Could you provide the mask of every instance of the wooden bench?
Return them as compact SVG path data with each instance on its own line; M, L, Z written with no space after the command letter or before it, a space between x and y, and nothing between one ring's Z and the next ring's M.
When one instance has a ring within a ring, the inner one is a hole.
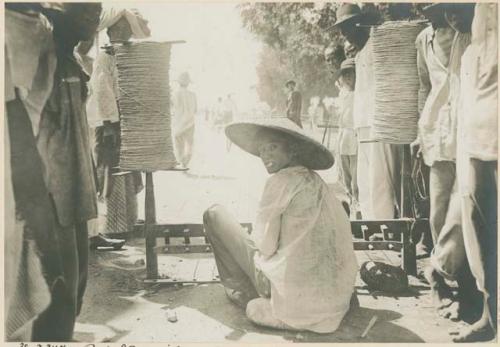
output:
M428 228L428 221L423 219L419 220L405 218L401 219L381 220L351 220L351 228L355 250L377 250L401 252L402 268L410 275L416 275L416 241L414 236L418 228ZM212 252L212 248L206 237L203 224L153 224L146 229L144 224L138 224L135 231L145 235L146 241L146 262L148 279L158 279L158 273L157 252L172 254ZM250 233L252 229L251 223L242 223L242 227ZM157 245L157 238L165 239L164 245ZM201 242L194 242L193 238L200 238ZM171 242L175 240L181 242Z

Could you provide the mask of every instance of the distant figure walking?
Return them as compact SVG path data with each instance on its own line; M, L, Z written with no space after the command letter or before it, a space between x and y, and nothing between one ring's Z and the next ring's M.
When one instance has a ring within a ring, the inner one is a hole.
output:
M224 127L232 123L233 122L236 115L237 110L236 109L236 105L230 94L228 94L223 106L223 117ZM228 152L231 148L231 142L228 137L226 140L226 149Z
M228 94L225 101L224 102L223 108L224 120L224 124L227 125L233 122L236 114L236 105L230 94Z
M302 100L302 96L300 92L295 90L296 82L292 80L288 80L285 85L289 91L286 108L286 116L292 121L302 128L301 117Z
M222 97L218 97L217 103L214 105L212 113L213 113L212 120L213 128L217 131L215 132L220 133L224 126L224 104L223 99Z
M191 159L193 146L195 125L195 115L197 111L197 102L195 93L189 90L188 87L191 82L190 76L186 71L179 76L178 81L180 87L175 96L173 102L173 116L172 120L176 154L177 158L184 167L187 167Z

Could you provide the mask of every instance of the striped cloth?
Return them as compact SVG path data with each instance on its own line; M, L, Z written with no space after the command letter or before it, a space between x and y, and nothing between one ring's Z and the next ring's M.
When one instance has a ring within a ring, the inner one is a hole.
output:
M107 205L106 233L116 233L131 232L135 223L137 220L138 208L135 182L133 174L113 176L113 185L110 196L106 201Z

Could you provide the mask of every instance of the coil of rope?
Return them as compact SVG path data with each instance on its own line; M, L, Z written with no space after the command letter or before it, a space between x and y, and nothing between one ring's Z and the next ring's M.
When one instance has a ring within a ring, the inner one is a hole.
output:
M166 170L173 168L177 164L174 153L172 141L169 78L170 53L171 45L167 43L155 42L139 42L115 46L116 63L118 74L119 100L121 127L120 169L125 170L147 171Z
M418 105L418 97L419 81L417 69L417 53L415 45L416 36L426 27L421 21L391 21L372 28L372 40L374 64L375 86L375 113L373 119L373 139L383 142L394 144L409 144L417 137Z

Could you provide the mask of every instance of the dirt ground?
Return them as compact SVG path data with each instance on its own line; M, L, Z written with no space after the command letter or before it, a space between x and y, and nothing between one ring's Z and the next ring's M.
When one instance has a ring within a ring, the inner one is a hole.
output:
M380 293L370 293L358 278L356 288L361 307L348 313L338 331L333 334L322 335L311 333L291 333L257 327L247 320L243 311L229 302L220 283L189 285L144 285L143 280L146 276L144 240L132 237L122 251L94 251L90 253L89 276L84 305L76 326L75 339L85 342L234 342L451 342L448 330L458 327L456 323L437 317L431 305L428 285L410 276L411 289L402 296L386 296ZM205 123L197 124L195 150L190 171L186 173L170 172L159 172L154 175L158 222L178 223L202 223L202 212L213 203L221 203L234 213L241 222L251 222L266 176L258 159L252 157L236 148L226 152L224 136L210 129ZM359 264L370 258L382 257L391 262L400 262L395 252L388 256L379 252L356 252ZM168 268L178 267L192 260L182 256L161 256L159 262ZM374 315L379 319L364 339L360 337ZM334 168L321 174L328 183L335 174ZM144 218L143 193L139 195L140 208L139 217ZM175 314L177 322L170 322L168 318ZM426 260L419 260L419 267L423 266Z
M132 239L122 251L97 251L91 253L89 280L83 310L78 320L75 337L78 341L93 342L145 342L228 342L232 341L251 342L451 342L448 331L458 324L436 316L430 302L428 285L410 276L411 289L400 296L387 296L382 293L370 293L359 278L356 285L360 307L347 315L338 331L333 334L322 335L311 333L292 333L260 328L249 322L242 310L228 301L220 283L189 285L144 285L142 281L145 277L144 255L144 243L142 239ZM360 336L374 315L379 319L364 340ZM171 255L160 257L160 262L176 262L184 256ZM357 251L359 264L366 259L366 254ZM171 322L167 319L174 311L178 322Z

